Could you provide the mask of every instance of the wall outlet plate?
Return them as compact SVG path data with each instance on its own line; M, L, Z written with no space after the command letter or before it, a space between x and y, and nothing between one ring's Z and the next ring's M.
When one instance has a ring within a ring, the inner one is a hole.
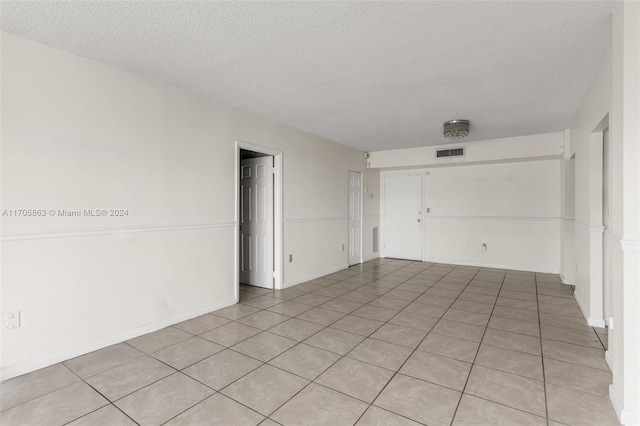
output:
M20 314L19 310L14 312L10 312L6 314L6 329L12 329L20 327Z

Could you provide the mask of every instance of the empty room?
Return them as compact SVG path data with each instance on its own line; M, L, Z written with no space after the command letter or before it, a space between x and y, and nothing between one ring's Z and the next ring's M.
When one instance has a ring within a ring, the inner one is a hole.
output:
M35 425L276 425L579 426L640 425L640 1L4 1L0 1L0 310L0 425Z

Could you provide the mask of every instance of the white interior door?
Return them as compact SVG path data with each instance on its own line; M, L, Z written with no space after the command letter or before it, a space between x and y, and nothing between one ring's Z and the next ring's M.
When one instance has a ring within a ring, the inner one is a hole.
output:
M240 262L239 278L241 283L267 288L273 288L273 274L274 268L273 251L273 225L273 157L268 156L241 160L240 169L240 234L239 238Z
M348 177L349 181L349 187L348 191L349 197L349 210L348 229L349 233L348 250L348 264L353 265L361 263L361 248L362 208L362 198L361 185L362 181L360 172L349 171Z
M423 181L422 174L400 174L398 175L387 175L384 179L384 257L422 261L423 241L422 207Z

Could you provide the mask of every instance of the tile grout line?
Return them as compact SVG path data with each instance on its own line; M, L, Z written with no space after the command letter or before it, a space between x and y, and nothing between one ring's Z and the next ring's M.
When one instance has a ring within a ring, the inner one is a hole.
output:
M322 386L333 391L341 393L345 395L344 393L335 390L327 387L319 383L316 383L315 380L336 364L338 362L342 359L346 357L346 353L345 355L338 354L334 352L329 351L327 351L341 356L334 362L320 373L317 377L312 380L307 379L298 375L279 368L279 367L268 364L271 361L281 355L281 354L286 352L303 343L305 342L303 341L300 342L283 352L275 356L255 369L254 369L246 374L225 386L225 388L231 385L252 372L256 370L264 365L268 365L272 367L277 368L290 374L293 374L304 379L310 381L307 384L295 393L274 410L272 412L269 416L265 416L267 420L268 419L273 420L269 417L279 410L279 409L290 401L296 396L313 383L317 385ZM339 321L339 319L335 321L328 325L324 325L324 328L323 328L315 333L306 338L305 340L313 336L330 327L330 325L338 321ZM239 403L244 406L246 406L246 405L224 394L223 395ZM327 302L337 299L337 297L335 297L328 301ZM336 283L343 282L347 279L340 281L336 282ZM325 286L323 287L326 287L335 284L335 283ZM365 285L358 287L361 288L367 285L365 283ZM267 330L263 330L263 332L268 332L268 328ZM313 307L315 308L320 306L318 305L317 305ZM304 293L306 294L310 294L311 292L307 292L309 293ZM266 310L269 308L264 308L266 309L262 309L262 310ZM354 397L348 395L346 395L352 398ZM234 350L229 347L228 349L232 350ZM399 268L395 270L398 270L403 268ZM317 348L320 349L325 350L327 349ZM386 274L383 276L385 276L390 274ZM249 355L243 354L241 354L247 356ZM273 327L280 325L278 324ZM348 279L352 278L351 276L350 278L346 278ZM239 353L240 352L234 351L235 352ZM294 318L298 318L296 317L291 317ZM221 391L224 389L223 387ZM248 314L251 315L253 314ZM318 324L321 325L323 324Z
M489 318L485 327L476 352L466 379L459 399L450 422L450 425L452 425L455 419L467 386L474 366L476 365L476 360L486 333L490 321L496 306L497 300L499 296L505 281L508 271L506 271L504 275L496 296L496 300L492 307L490 315L489 313ZM479 269L478 273L476 273L465 289L468 287L468 286L482 269Z
M333 352L327 350L329 352L333 353L337 355L340 355L340 357L328 367L325 369L306 385L288 399L284 403L274 410L268 418L272 420L270 416L274 414L281 408L294 398L312 384L312 383L330 390L334 392L337 392L347 396L350 398L353 398L366 404L367 404L367 407L356 421L354 424L363 416L372 404L365 401L363 401L350 395L348 395L344 393L316 382L316 380L320 377L327 371L334 366L340 361L345 358L347 354L351 352L352 351L349 351L345 354L344 355ZM322 330L320 330L316 333L313 335L317 334L326 329L330 327L330 325L326 325ZM326 349L321 348L317 348L319 349L326 350ZM383 275L386 276L390 274L391 273ZM397 269L396 270L402 269L402 267ZM338 321L340 320L335 320L334 323ZM385 322L384 324L379 327L381 327L385 324L387 323ZM361 343L360 341L356 347ZM396 287L401 284L400 282ZM366 306L368 304L366 304L362 306ZM367 338L365 337L366 338L362 340L364 341ZM301 342L299 343L301 344L305 341ZM364 287L365 286L361 286L360 288ZM310 338L314 335L308 337ZM411 278L408 278L406 281ZM314 347L316 346L310 345ZM390 291L389 289L387 292ZM385 293L382 294L386 294L386 291ZM335 300L336 298L332 299ZM379 297L382 295L378 296Z
M320 373L317 377L312 380L308 381L310 382L302 388L288 399L281 405L272 412L271 415L267 417L271 420L272 420L270 416L275 413L286 404L294 398L312 384L312 383L323 387L335 392L337 392L347 396L351 398L353 398L364 403L368 405L367 409L364 410L362 414L367 411L368 407L372 404L368 404L367 402L341 392L316 382L317 379L341 360L346 357L346 355L351 352L350 351L346 352L348 353L343 355L342 354L338 354L334 352L328 351L329 352L333 353L340 356L338 359ZM330 325L340 320L337 320L335 321L329 325L325 326L322 330L320 330L307 338L307 339L311 337L316 334L317 334L326 329L330 327ZM393 272L383 275L384 276L390 275ZM397 269L393 271L396 271L402 269L402 267ZM367 285L365 283L365 285L364 285L358 288L361 288ZM301 344L305 342L303 341L298 343ZM318 349L325 350L327 349L319 348ZM331 300L333 300L337 299L337 297L336 297ZM406 280L402 282L406 282L409 278ZM396 287L401 284L400 282ZM390 288L387 292L391 290ZM382 294L386 294L386 291L385 293ZM307 380L309 379L304 378ZM383 325L379 326L382 327L382 326ZM355 291L357 290L352 290ZM382 295L378 296L379 297ZM364 306L367 304L363 305ZM282 370L285 371L287 370ZM295 373L290 373L293 374Z
M405 360L395 372L387 382L377 394L373 400L369 405L370 408L377 399L384 391L387 387L400 372L400 371L408 361L418 349L418 348L430 334L432 330L433 330L455 302L464 289L463 289L457 297L453 301L438 320L434 324L416 346ZM430 289L442 280L449 273L453 270L455 270L455 266L449 272L444 275L434 283L418 297L422 296ZM477 272L472 277L469 282L471 282L481 269L480 267ZM358 422L364 414L364 411L358 419ZM427 270L432 267L435 264L433 264L426 269ZM416 276L420 274L419 272ZM469 285L467 284L465 288ZM419 380L421 379L413 378Z
M536 303L538 310L538 326L540 333L539 343L540 343L541 359L542 367L543 383L543 387L545 406L546 420L548 426L550 421L549 415L548 402L547 387L545 361L543 344L542 339L542 325L540 315L540 303L538 289L538 285L537 274L535 275L536 295Z

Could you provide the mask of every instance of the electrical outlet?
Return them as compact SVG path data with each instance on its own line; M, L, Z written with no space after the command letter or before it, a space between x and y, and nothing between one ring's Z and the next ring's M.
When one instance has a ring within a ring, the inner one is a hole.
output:
M291 263L293 260L293 256L291 253L289 256L289 262Z
M488 244L484 243L482 245L482 251L487 251L487 245Z
M342 244L342 249L343 253L345 250L345 246L346 245Z
M6 329L11 329L20 327L20 314L19 310L14 312L10 312L6 314Z

